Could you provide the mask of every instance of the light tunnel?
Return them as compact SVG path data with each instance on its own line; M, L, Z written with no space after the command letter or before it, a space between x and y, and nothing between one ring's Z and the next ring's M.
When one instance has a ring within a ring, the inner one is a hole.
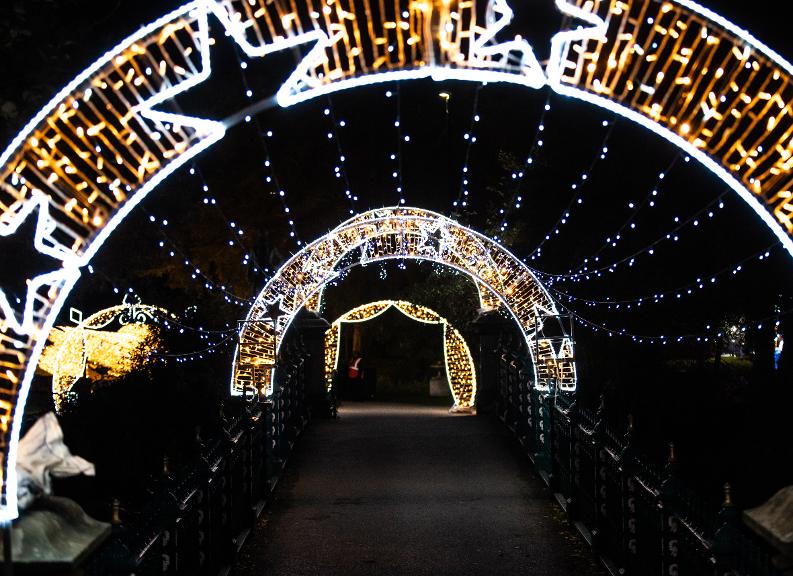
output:
M209 21L213 17L250 58L304 45L310 49L278 92L277 100L283 107L341 89L380 82L424 77L510 83L532 88L548 86L555 91L610 110L646 127L700 161L744 200L793 255L793 113L793 66L752 36L691 0L555 0L569 23L553 36L546 66L540 64L531 45L519 37L501 41L517 7L506 0L340 1L329 4L316 0L196 0L146 26L114 47L59 92L19 133L0 156L0 236L13 236L25 221L36 219L35 249L59 262L57 269L29 280L25 301L12 302L0 288L0 464L2 483L0 521L17 517L15 460L21 421L33 373L46 338L81 271L131 210L175 170L222 138L229 124L165 112L156 109L211 76ZM266 358L275 348L256 354ZM243 382L243 369L234 382Z
M417 208L398 207L377 209L352 217L324 236L307 245L280 268L260 292L242 325L239 337L240 344L235 354L231 393L239 396L248 392L269 395L273 393L273 381L279 350L283 339L297 313L340 273L339 264L345 256L360 250L358 265L393 259L424 260L449 266L469 276L478 286L482 308L493 308L500 302L517 323L534 364L534 387L547 391L553 386L570 393L576 389L576 374L572 339L568 336L558 341L543 336L544 323L558 321L559 313L551 296L529 268L500 244L437 213Z

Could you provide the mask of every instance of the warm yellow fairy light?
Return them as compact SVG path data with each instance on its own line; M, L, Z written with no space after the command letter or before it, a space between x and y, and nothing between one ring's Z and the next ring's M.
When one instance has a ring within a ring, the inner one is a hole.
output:
M717 174L723 178L731 176L759 199L789 234L793 236L793 204L786 193L793 188L793 87L789 65L735 26L690 1L660 3L655 0L600 0L595 12L605 23L606 32L601 38L571 42L563 55L561 86L607 99L664 127L718 164ZM575 5L583 7L588 0L573 0ZM750 204L763 216L758 204Z
M447 378L456 408L470 408L474 403L476 391L476 379L475 370L469 348L459 331L449 324L447 320L429 308L408 302L396 300L382 300L359 306L342 315L332 323L325 336L325 376L327 388L332 387L334 374L338 370L339 354L339 339L342 323L358 323L373 319L393 307L412 319L425 323L443 325L444 357Z
M52 375L52 391L56 410L60 412L69 398L69 393L77 380L85 376L93 380L115 380L143 366L151 355L161 347L160 329L156 324L158 317L168 317L168 312L156 307L130 303L105 309L89 317L75 327L57 327L50 332L47 345L43 352L38 366L40 370ZM114 329L107 329L114 325L119 325Z

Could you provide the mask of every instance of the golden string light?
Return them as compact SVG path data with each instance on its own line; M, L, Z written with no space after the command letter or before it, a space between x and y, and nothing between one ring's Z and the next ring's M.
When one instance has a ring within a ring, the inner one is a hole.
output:
M39 370L52 375L52 392L56 410L60 413L71 400L71 389L81 377L88 377L92 379L115 380L145 365L151 355L161 347L160 329L157 325L158 318L170 316L161 308L130 302L99 311L72 327L57 327L52 329L48 338L49 344L45 347L38 364Z
M408 317L423 323L438 324L443 327L444 357L447 379L454 401L454 408L467 409L473 406L476 393L476 382L475 369L469 347L457 329L449 324L447 320L429 308L408 302L396 300L384 300L361 305L343 314L332 323L325 336L325 379L328 390L332 387L334 375L338 369L339 355L339 339L342 323L358 323L370 320L393 308L397 309Z
M658 125L668 130L673 141L687 144L700 160L708 159L722 179L734 179L733 186L737 191L756 196L768 212L757 210L761 216L770 213L789 235L793 234L793 104L793 84L790 65L747 34L720 17L689 1L626 0L581 0L575 0L579 7L589 6L603 20L605 31L602 38L571 42L564 55L560 81L562 88L571 88L614 103L629 110L646 126Z

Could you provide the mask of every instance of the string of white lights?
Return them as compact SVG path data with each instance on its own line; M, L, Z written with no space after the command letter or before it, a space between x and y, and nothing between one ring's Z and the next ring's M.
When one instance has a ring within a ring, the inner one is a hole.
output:
M296 243L298 246L302 246L302 242L298 234L290 208L287 203L286 196L286 192L279 182L273 166L272 158L267 139L275 137L272 130L263 130L257 115L245 115L244 122L253 124L259 137L264 156L265 182L274 188L276 194L280 202L290 230L289 235ZM246 72L248 65L247 61L243 59L238 48L235 44L234 52L237 58L240 68L240 74L245 91L246 97L253 98L253 92L248 81Z
M253 266L252 268L254 273L263 273L268 271L268 269L259 265L255 253L244 241L244 230L235 220L229 220L215 197L210 194L210 188L197 163L193 163L189 170L190 174L196 176L199 180L203 196L201 200L204 205L210 205L214 207L217 213L228 229L231 237L228 242L229 246L239 245L243 251L242 265L248 267L252 260Z
M638 344L656 344L667 345L671 343L700 342L707 342L725 336L723 331L715 331L711 325L707 324L702 332L669 335L659 334L641 334L630 332L624 328L616 329L587 319L579 314L574 310L560 303L560 307L566 310L573 320L581 325L594 331L606 334L610 337L622 337L629 338ZM776 320L793 312L793 307L784 311L767 316L740 327L740 332L745 332L751 325L760 331L767 322Z
M479 98L481 90L485 84L477 84L474 94L472 112L471 118L468 131L462 136L467 143L463 166L461 169L461 182L457 198L453 202L453 211L456 217L461 212L460 208L464 208L468 206L469 189L468 188L469 184L470 156L473 145L477 140L475 129L476 124L480 121L480 116L478 112ZM448 94L446 94L446 104L448 107Z
M219 284L208 277L178 246L167 234L164 229L169 223L167 219L159 219L153 214L146 210L143 206L139 206L140 210L146 215L151 223L158 227L159 232L162 238L158 243L158 247L163 250L168 250L168 255L172 258L179 258L194 281L200 277L202 279L204 288L209 291L216 291L221 293L227 302L244 307L250 305L250 300L242 298L226 289L225 285Z
M613 273L620 266L626 262L630 268L634 265L638 257L644 254L653 256L658 246L667 242L678 243L680 239L679 231L688 226L699 227L700 223L706 220L712 220L725 206L725 196L730 192L725 192L681 223L679 216L675 216L673 220L676 226L661 236L628 255L594 269L584 271L562 274L555 274L544 272L539 272L543 277L548 278L550 283L569 281L576 283L586 280L603 277L606 272Z
M514 210L520 209L522 200L521 191L522 186L526 172L533 166L536 152L543 147L544 143L542 136L545 130L546 117L551 108L551 93L549 92L542 109L535 135L527 157L523 169L512 173L511 177L515 184L515 188L509 200L506 204L505 208L501 208L499 212L502 218L498 233L494 238L497 242L500 235L504 233L508 226L508 219Z
M390 89L385 92L386 98L390 99L396 96L396 109L394 125L396 129L397 139L396 152L390 154L389 159L393 162L394 166L391 176L396 185L395 190L398 197L398 205L405 205L405 199L403 177L403 167L402 156L403 142L410 142L410 135L403 135L401 117L401 94L400 85L397 81L395 91Z
M555 223L527 258L534 260L542 257L542 250L545 244L553 237L559 235L561 228L569 223L574 207L582 205L584 201L583 195L581 191L583 187L590 179L590 175L600 160L605 160L608 154L609 150L608 144L613 133L616 123L616 116L609 120L602 120L602 126L607 128L606 132L600 146L588 167L575 182L570 185L570 188L573 192L571 199Z
M158 311L153 311L152 313L154 317L159 319L164 326L169 327L172 325L184 330L198 333L205 336L221 334L226 335L238 331L228 323L225 324L226 328L222 329L207 329L200 326L192 326L181 321L176 316L168 315Z
M179 363L183 363L201 359L206 355L214 353L218 351L224 346L236 341L235 335L231 334L218 341L210 344L204 348L184 353L156 353L152 354L155 360L166 363L169 358Z
M769 246L754 253L733 264L706 276L699 276L694 280L674 288L639 297L622 299L589 299L576 296L552 286L548 288L561 298L571 302L581 303L590 307L597 307L602 306L608 309L630 309L634 307L640 307L644 304L657 304L668 301L676 301L695 294L716 283L723 276L735 276L742 272L745 266L752 261L766 261L780 244L778 241Z
M328 118L330 122L330 130L327 134L328 139L334 141L338 158L338 163L334 167L334 178L342 180L344 188L345 195L349 203L349 214L354 216L358 211L355 204L358 200L358 196L352 194L349 180L345 166L347 158L342 150L340 134L340 128L346 127L346 121L343 119L337 121L333 106L331 97L327 95L327 105L323 112L324 116Z
M619 227L616 232L606 237L602 245L597 248L593 254L585 258L578 266L574 266L569 269L568 273L587 271L590 262L599 262L600 254L609 247L616 248L618 244L623 238L627 229L636 230L636 218L640 211L647 206L651 207L655 207L661 186L664 180L677 164L682 154L677 153L666 168L659 173L654 182L650 192L646 196L642 202L638 203L631 201L628 203L628 207L631 211L628 217ZM685 155L685 162L690 162L690 157Z

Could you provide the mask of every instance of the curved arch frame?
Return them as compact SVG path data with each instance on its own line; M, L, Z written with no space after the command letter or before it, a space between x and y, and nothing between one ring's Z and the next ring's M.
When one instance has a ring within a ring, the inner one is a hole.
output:
M288 0L194 0L128 37L67 85L25 126L0 156L0 237L13 235L27 218L37 218L34 248L59 262L52 272L31 278L24 302L12 303L0 288L0 475L0 520L16 518L16 454L21 418L35 366L47 333L81 271L115 228L144 197L177 168L223 137L228 124L153 109L211 76L208 20L214 16L249 57L260 57L303 44L313 46L277 94L279 104L286 106L340 89L398 79L422 78L502 81L534 88L547 85L557 92L607 108L650 129L699 160L746 201L792 255L793 251L793 66L749 34L691 0L555 0L560 11L584 23L553 35L547 67L540 67L531 45L518 37L502 43L495 39L513 20L509 0L489 0L485 11L462 1L410 3L398 0L381 15L371 1L338 0L330 9L318 0L302 0L307 9L295 11Z
M449 323L447 319L427 307L400 300L382 300L358 306L341 315L333 321L325 336L325 376L326 386L329 391L333 383L333 374L338 370L340 334L342 324L367 322L394 308L409 318L423 323L441 325L443 330L444 352L444 361L447 381L454 400L454 408L469 409L473 406L476 395L476 376L474 363L468 345L458 330Z
M241 329L231 384L231 394L241 395L248 391L268 395L272 393L272 378L283 338L296 314L326 284L337 277L341 261L353 253L359 254L358 265L393 259L426 260L449 266L471 277L501 303L518 325L533 361L535 388L548 391L553 381L560 390L571 392L576 388L576 373L572 340L566 337L558 345L547 339L538 337L544 322L559 315L555 303L547 291L526 265L498 243L439 214L418 208L399 207L372 210L349 219L327 234L308 245L286 262L267 283L255 300Z

